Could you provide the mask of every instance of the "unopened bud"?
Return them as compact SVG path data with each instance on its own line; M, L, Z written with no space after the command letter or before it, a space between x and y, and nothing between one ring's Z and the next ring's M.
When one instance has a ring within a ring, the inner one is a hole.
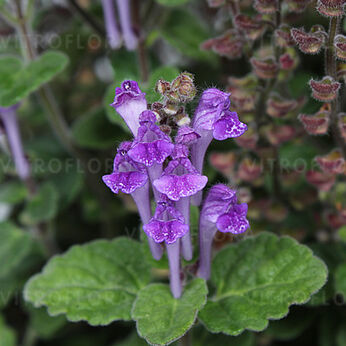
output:
M251 57L250 61L255 73L259 78L266 79L270 79L275 78L278 72L279 68L279 67L274 58L270 57L264 59L252 58Z
M312 115L302 114L300 114L298 118L302 123L305 129L309 134L314 135L322 135L327 133L329 125L330 108L330 104L324 104L318 112Z
M279 95L278 94L273 94L268 100L267 102L267 106L266 111L269 116L276 118L281 118L285 116L297 108L298 104L297 101L293 100L288 100L283 98Z
M341 60L346 61L346 36L342 35L336 35L334 41L334 45L337 58Z
M291 34L294 40L302 52L308 54L315 54L319 53L321 49L324 45L327 35L323 27L319 25L314 25L308 34L304 29L297 29L295 28L291 29Z
M328 17L338 17L344 15L345 7L345 0L318 0L317 7L318 12L322 15Z
M276 9L277 11L278 1L276 0L255 0L254 7L259 13L266 14L270 14L275 13Z
M320 81L310 80L309 84L312 90L312 97L319 101L326 102L330 102L336 99L338 95L338 92L340 88L340 83L334 80L332 77L326 76Z
M345 173L346 168L346 164L341 152L339 149L335 149L328 154L324 156L319 156L315 158L316 162L318 163L320 167L325 173L334 174L340 174Z

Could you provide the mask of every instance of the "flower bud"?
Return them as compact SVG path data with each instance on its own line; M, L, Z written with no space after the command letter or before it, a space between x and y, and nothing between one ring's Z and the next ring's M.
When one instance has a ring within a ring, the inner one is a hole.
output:
M300 13L304 11L309 3L312 1L310 0L286 0L286 2L288 6L288 10L291 12Z
M260 78L264 79L268 79L275 78L278 72L279 68L278 64L276 62L273 57L269 57L264 59L252 58L251 57L250 62L253 68L256 75Z
M284 48L294 46L295 43L291 35L291 30L289 26L285 24L284 24L279 27L279 28L275 30L275 42L279 47Z
M297 61L288 53L284 53L286 54L281 55L279 59L281 69L284 70L288 71L293 70L297 65Z
M346 141L346 113L339 113L338 116L338 125L340 133L344 140Z
M237 59L241 57L243 52L244 40L242 36L236 30L232 29L227 31L222 35L215 38L210 39L201 44L201 49L206 50L211 50L221 56L224 56L230 59Z
M336 99L338 95L338 92L340 88L340 83L334 80L332 77L326 76L320 81L316 81L312 79L310 80L309 84L312 90L312 97L313 97L317 100L323 102L330 102Z
M247 89L229 87L227 91L230 91L232 96L232 100L234 107L237 112L248 112L254 110L256 105L256 92L252 90L245 90Z
M327 192L331 189L335 182L335 175L332 175L327 173L311 170L306 173L306 178L307 180L310 184L315 186L318 190Z
M254 161L249 158L245 158L240 164L238 170L238 178L246 182L253 182L259 178L261 176L262 170L261 166Z
M293 100L288 100L283 98L279 95L277 94L273 94L267 101L267 106L266 110L267 114L274 118L281 118L296 109L298 105L297 101Z
M156 92L162 94L160 95L165 95L169 90L170 92L170 83L166 81L159 79L156 84L155 89Z
M232 174L234 170L235 165L237 161L237 158L234 152L224 153L219 153L213 152L215 153L211 153L209 160L212 167L213 167L218 171L222 173L225 177L230 177Z
M240 147L252 150L255 150L256 148L259 137L258 134L253 128L249 127L247 131L241 136L235 139L236 142Z
M265 129L264 127L264 132L268 140L273 146L277 146L293 138L296 134L295 128L293 126L287 125L268 125Z
M240 30L244 32L246 37L247 37L251 40L255 40L259 38L264 32L265 30L265 26L263 22L260 20L262 19L261 15L259 15L252 17L243 14L239 14L235 17L234 22L235 26Z
M317 4L317 9L320 14L327 17L336 17L344 15L345 4L345 0L319 0Z
M236 88L243 88L249 90L255 90L258 84L258 80L256 76L254 74L250 73L245 76L240 78L234 77L229 77L228 81L229 81L230 86Z
M197 91L196 90L194 83L194 78L192 74L185 72L180 74L177 78L175 78L171 84L171 89L175 91L178 95L180 102L186 103L187 102L191 101L195 96Z
M337 65L337 78L338 80L342 80L343 79L346 84L346 63L342 62L339 62Z
M346 61L346 36L342 35L336 35L334 39L334 45L337 58L341 60Z
M341 174L346 173L346 164L341 152L339 149L335 149L328 154L324 156L319 156L315 158L316 161L319 165L323 172L330 174Z
M302 114L300 114L298 118L302 123L305 129L309 134L314 135L321 135L326 134L328 130L329 124L330 109L323 109L326 107L322 107L318 112L312 115Z
M318 25L314 25L308 34L304 29L299 29L295 28L291 29L291 35L301 51L306 54L315 54L319 53L325 42L327 34L322 26Z
M277 8L278 4L277 0L255 0L254 4L254 8L260 13L265 14L270 14L275 13L275 12Z

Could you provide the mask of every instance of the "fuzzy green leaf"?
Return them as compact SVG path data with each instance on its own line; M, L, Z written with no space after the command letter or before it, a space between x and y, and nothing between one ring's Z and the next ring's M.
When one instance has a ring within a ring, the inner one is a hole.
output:
M216 293L208 302L205 307L200 313L199 317L208 329L212 332L221 332L231 335L238 335L246 329L257 331L264 330L268 324L268 319L279 319L287 315L289 306L293 304L302 304L308 301L311 295L320 289L326 281L327 275L327 268L321 260L313 256L312 252L308 247L301 245L291 238L287 237L279 237L270 233L263 233L258 236L250 238L224 249L217 254L212 264L212 281L216 287Z
M65 314L70 321L79 321L84 320L93 325L106 325L116 320L131 320L130 312L138 291L150 281L150 268L143 256L141 245L137 242L127 238L119 238L112 241L100 240L81 246L74 246L63 255L57 256L50 260L41 273L33 277L27 284L24 291L24 297L36 307L47 306L50 315L55 316L59 314Z
M20 182L9 182L11 183L2 184L0 187L0 203L11 204L16 204L21 202L26 198L27 194L27 190L24 184Z
M11 70L17 67L16 71L10 75L8 71L5 71L5 77L7 73L7 78L0 83L0 105L3 107L7 107L16 104L31 93L37 90L43 85L51 80L67 66L68 60L67 56L60 52L48 51L29 64L21 68L17 59L11 61ZM4 68L0 70L0 80L2 77ZM1 60L0 65L3 65L3 60Z
M139 292L132 311L132 317L137 323L138 332L142 337L146 339L148 343L158 345L166 345L171 343L186 333L191 327L196 319L197 313L204 305L206 301L207 289L205 281L201 279L195 279L184 288L184 293L180 299L174 299L171 293L168 285L162 284L153 284L144 288Z
M0 316L0 334L1 346L15 346L16 344L16 337L14 332L11 328L6 325L4 320L2 316Z
M344 264L339 265L336 270L335 273L335 287L336 293L342 294L345 302L346 300L346 263L342 263Z

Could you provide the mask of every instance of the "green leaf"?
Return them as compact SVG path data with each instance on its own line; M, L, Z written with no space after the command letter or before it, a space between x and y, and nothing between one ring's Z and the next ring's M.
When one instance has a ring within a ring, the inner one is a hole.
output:
M339 236L342 241L346 242L346 224L344 227L343 225L340 229L339 227L338 234Z
M21 202L26 198L27 194L27 190L24 184L20 182L12 182L0 185L0 203L11 204L11 205L16 204Z
M0 316L0 334L1 346L14 346L18 343L16 343L16 338L15 333L11 328L6 325L4 320L2 316Z
M176 10L172 11L161 32L161 34L165 40L182 54L194 59L204 60L213 63L217 57L210 52L200 50L200 44L207 39L210 38L210 34L197 18L189 12L185 10Z
M5 222L7 223L0 223L0 264L1 262L0 271L0 280L4 279L19 267L21 263L31 250L33 245L33 241L29 234L24 232L20 229L15 226L11 223Z
M335 273L335 287L336 293L342 294L345 302L346 300L346 263L342 263L344 264L339 265L336 270Z
M58 210L58 194L54 186L50 183L46 183L40 187L38 192L35 195L28 203L25 209L21 214L20 218L23 223L31 225L46 221L53 219L56 215Z
M171 81L179 75L179 71L176 67L170 66L162 66L153 71L150 77L147 87L142 89L146 92L146 98L149 104L159 100L161 97L161 95L155 92L155 87L158 80L161 79L168 81Z
M279 319L287 315L289 306L293 304L302 304L308 301L311 295L321 288L327 280L327 268L321 260L313 256L312 252L308 247L301 245L291 238L287 237L278 238L275 234L263 233L258 236L250 238L225 248L216 255L212 265L212 281L216 287L216 294L208 302L205 307L200 313L199 317L207 328L212 332L221 332L231 335L238 335L246 329L260 331L266 328L268 324L268 319Z
M188 0L155 0L160 4L166 6L172 7L174 6L178 6L186 4L186 3L190 1Z
M165 345L170 343L184 335L191 327L196 319L197 313L204 305L206 301L207 289L205 281L201 279L195 279L184 288L183 296L179 299L174 299L171 293L168 285L162 284L153 284L144 288L139 292L132 311L132 317L137 323L138 334L146 339L148 343L158 345Z
M102 108L100 108L85 115L81 117L77 120L73 126L73 135L77 143L81 146L86 148L97 149L106 149L114 146L117 142L121 140L119 134L118 127L115 126L109 123Z
M63 255L57 256L50 260L41 273L33 277L27 284L24 291L24 297L36 307L47 306L50 315L66 314L68 320L75 321L87 320L91 325L106 325L116 320L131 320L130 312L138 291L150 281L150 268L143 255L140 243L127 238L119 238L112 241L100 240L81 246L74 246Z
M3 107L7 107L16 104L31 93L37 90L43 85L51 80L67 66L68 60L67 56L60 52L49 51L40 56L36 60L21 68L16 70L16 72L0 83L0 105ZM19 67L18 59L15 63L14 59L11 63L11 70L15 66ZM2 65L4 61L0 61L0 65ZM0 80L2 76L0 72Z
M130 336L123 340L112 345L115 346L146 346L148 345L146 341L138 336L137 333L134 333L130 335Z

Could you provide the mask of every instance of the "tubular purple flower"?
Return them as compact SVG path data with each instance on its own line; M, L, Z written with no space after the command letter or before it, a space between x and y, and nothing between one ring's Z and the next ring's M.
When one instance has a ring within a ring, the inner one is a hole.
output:
M121 85L122 86L115 89L115 96L114 101L111 105L121 116L135 137L137 134L137 132L140 125L139 121L139 117L141 113L147 109L147 102L145 98L145 94L140 89L137 82L129 80L125 80Z
M25 180L29 178L30 174L30 168L27 160L24 153L21 137L17 121L17 116L16 111L19 105L16 105L11 107L5 108L0 107L0 115L4 125L7 137L10 147L15 165L17 173L21 180Z
M188 126L183 126L178 129L177 135L175 139L175 144L191 145L197 142L197 140L201 137L195 130Z
M176 202L176 207L183 215L186 224L189 224L190 212L190 197L204 188L208 180L206 176L199 174L188 158L189 150L185 145L180 144L176 144L172 156L173 160L169 162L161 177L153 182L153 184L158 191L165 195L171 200ZM182 254L186 260L191 260L193 255L190 233L187 233L182 239Z
M143 224L148 223L151 218L151 208L149 194L149 183L146 168L132 160L128 155L128 151L133 143L130 142L124 142L120 144L114 160L113 170L112 174L103 176L102 178L105 184L110 188L112 192L117 194L120 191L126 194L131 194L136 204ZM150 238L148 238L151 251L154 258L158 260L162 255L162 250L161 246L157 244Z
M105 25L107 37L109 44L112 49L116 49L120 47L121 45L121 38L118 29L116 19L114 4L113 0L102 0L102 3L105 21Z
M131 148L128 153L133 160L146 166L147 167L149 176L152 183L156 179L162 175L162 165L168 156L172 153L174 146L169 136L164 133L160 130L159 126L155 124L156 118L155 114L151 111L143 111L140 116L140 126L136 137ZM157 202L160 196L154 187L155 195Z
M130 0L117 0L117 5L120 18L120 23L125 44L126 48L129 50L135 50L138 44L138 39L134 32L132 28L131 21Z
M170 285L172 293L175 298L180 298L182 290L180 276L180 238L184 236L188 231L189 227L184 220L183 216L174 206L173 202L171 201L163 195L157 205L155 213L153 217L148 224L144 225L143 228L146 234L158 243L165 242L166 244L167 252L170 268Z
M195 166L199 173L202 173L205 154L209 145L213 138L219 140L223 140L229 138L233 138L241 136L247 129L247 125L239 121L237 113L229 111L230 103L230 94L226 93L214 88L210 88L203 92L198 106L196 110L193 122L193 128L201 137L192 147L191 151L192 163ZM196 205L200 205L202 198L202 192L193 197L192 202Z
M230 232L234 234L239 234L245 232L249 226L249 222L246 218L247 210L247 203L237 205L236 191L227 187L226 185L218 184L211 188L204 203L201 213L200 220L200 259L198 272L198 276L207 280L209 279L210 275L211 255L213 239L217 230L224 232Z

